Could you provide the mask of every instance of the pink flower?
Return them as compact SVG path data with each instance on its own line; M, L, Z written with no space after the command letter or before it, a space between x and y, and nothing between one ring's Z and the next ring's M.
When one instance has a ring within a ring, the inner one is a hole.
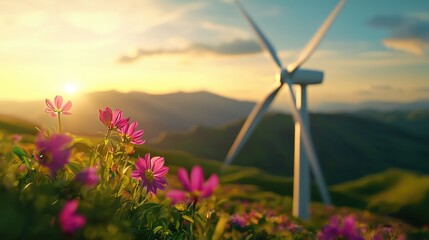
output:
M77 199L66 202L59 214L59 221L60 227L63 232L67 234L73 234L78 230L83 227L86 223L86 219L85 216L76 213L78 206L79 203Z
M219 184L219 177L215 174L211 175L205 183L203 169L199 166L194 166L191 171L190 177L189 179L187 170L183 168L179 168L178 173L178 178L181 183L185 189L185 191L179 190L172 190L167 193L167 196L171 199L173 204L180 202L184 202L188 200L195 202L202 198L206 198L212 195L215 190Z
M139 157L135 164L136 170L132 172L131 176L136 179L142 179L141 185L147 188L147 193L151 192L156 195L157 189L164 190L166 189L167 182L165 176L168 172L169 168L164 166L164 158L158 156L151 159L149 153L143 158Z
M337 216L333 216L330 220L329 224L324 226L317 236L321 240L333 240L337 239L360 240L365 240L361 235L361 230L359 229L353 216L347 216L343 219L341 219Z
M123 141L125 142L129 142L136 145L140 145L144 144L145 141L139 138L143 137L142 136L144 132L143 130L134 130L137 128L138 124L138 122L134 122L130 124L128 123L122 127L118 129Z
M45 99L45 104L46 102L47 107L45 110L45 112L49 113L52 117L55 117L60 114L70 115L71 114L70 110L72 106L72 102L70 101L68 101L64 106L63 103L63 99L61 96L57 95L54 99L54 103L50 100L49 99Z
M237 226L241 228L244 228L247 224L247 218L246 220L247 216L245 214L244 216L237 214L235 214L230 217L230 223L233 225Z
M14 144L15 144L19 143L22 139L23 138L22 135L16 134L12 134L14 135L10 135L12 136L10 137L13 143Z
M100 179L98 177L96 168L92 167L85 169L82 171L76 174L74 180L81 183L86 186L91 188L97 186L97 183L98 185Z
M129 118L123 118L123 113L121 110L117 109L113 112L112 111L109 107L106 107L104 111L100 109L99 110L99 118L102 123L107 126L109 130L113 130L124 127L124 126L128 124L129 120Z
M40 163L40 164L49 168L51 173L51 176L55 176L56 172L63 167L68 163L71 152L70 148L67 146L71 143L72 139L70 136L63 134L54 134L47 138L42 131L37 137L35 145L37 153L35 157Z

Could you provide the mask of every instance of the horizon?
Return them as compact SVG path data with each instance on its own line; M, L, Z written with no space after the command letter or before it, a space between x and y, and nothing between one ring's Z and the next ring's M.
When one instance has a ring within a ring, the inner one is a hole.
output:
M422 107L418 104L429 102L429 98L422 98L404 102L396 101L372 100L365 100L358 102L351 103L337 102L310 103L309 108L310 112L315 113L337 113L361 111L368 110L372 110L384 112L419 110L429 110L429 107ZM138 90L126 91L120 91L113 89L110 90L106 90L87 92L76 94L67 94L62 95L65 100L75 101L79 102L84 101L89 101L88 96L95 94L121 94L125 95L130 94L139 94L157 97L158 96L168 96L182 94L199 94L203 93L221 98L242 102L247 102L255 104L258 102L246 99L240 99L211 92L206 90L186 91L181 90L163 93L151 93ZM287 103L286 105L280 102L274 102L273 106L271 106L269 111L290 114L290 107ZM44 104L45 98L41 99L19 100L0 100L0 103L6 103L8 104L34 102L40 102L42 107ZM47 99L53 98L55 96L49 96ZM372 106L367 106L370 104L375 104Z
M3 64L0 76L4 85L0 92L0 101L21 101L43 99L58 95L76 98L85 93L115 90L123 93L134 91L156 94L166 94L180 91L184 92L207 91L222 96L239 100L257 102L269 92L275 83L272 65L269 59L256 44L256 38L233 4L218 1L200 2L191 0L179 3L172 1L160 2L148 0L144 1L129 0L125 3L116 3L109 5L93 3L86 5L79 1L71 3L44 3L32 0L26 5L14 2L1 1L0 34L2 38L0 48L0 60ZM319 48L303 67L322 70L326 74L322 85L310 87L309 106L333 103L356 104L367 101L379 101L405 103L428 98L429 88L427 78L429 74L427 53L429 41L425 33L429 28L429 12L420 10L429 8L429 2L404 3L398 0L392 1L382 0L373 5L368 1L348 1ZM284 65L290 63L324 20L337 2L304 4L291 1L270 1L262 3L257 1L248 0L241 2L276 48ZM287 104L284 90L274 104L277 109ZM310 13L304 15L296 14L303 11Z

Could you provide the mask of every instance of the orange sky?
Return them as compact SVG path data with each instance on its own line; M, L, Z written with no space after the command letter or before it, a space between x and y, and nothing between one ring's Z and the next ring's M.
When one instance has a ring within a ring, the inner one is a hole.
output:
M219 1L186 1L178 3L173 1L137 0L117 1L108 5L103 1L69 1L30 0L25 2L0 0L0 77L2 84L0 91L0 100L30 100L47 98L73 91L79 93L114 89L120 91L142 91L152 93L205 90L231 97L256 101L266 95L274 85L275 74L270 60L257 49L251 48L256 39L233 5ZM373 16L355 15L356 3L349 3L340 15L324 42L304 67L319 69L325 72L324 84L310 88L310 102L358 102L368 100L399 101L410 101L427 98L429 93L428 74L429 61L425 54L429 45L425 39L397 39L393 29L390 35L365 25ZM266 5L258 6L260 2L242 1L276 46L283 62L291 62L337 2L332 0L326 7L309 9L317 20L311 21L303 17L301 32L288 33L287 13L295 11L303 6L287 1L278 6L276 1L267 1ZM403 16L412 16L426 24L429 15L418 11L422 7L416 4L415 11L407 10ZM360 25L355 31L361 31L369 36L350 40L346 29L353 28L358 20ZM243 52L226 52L222 49L233 44L244 46ZM381 10L372 15L384 14L380 5ZM286 101L287 97L280 97L279 102ZM289 44L281 38L292 39ZM277 24L280 20L285 26Z

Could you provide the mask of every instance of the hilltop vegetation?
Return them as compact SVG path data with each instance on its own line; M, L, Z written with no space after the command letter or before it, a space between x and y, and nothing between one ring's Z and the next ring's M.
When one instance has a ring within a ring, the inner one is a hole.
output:
M383 171L389 168L400 168L414 170L425 173L429 173L429 166L428 162L429 151L427 147L429 143L429 137L417 135L412 132L398 126L356 116L349 114L311 114L311 130L322 169L329 184L338 183L362 177L368 174ZM234 162L238 165L256 167L272 174L287 176L292 176L293 170L293 151L294 127L290 116L282 114L268 114L256 129ZM223 161L225 156L242 125L244 121L240 121L233 124L217 128L197 127L185 134L177 133L165 134L154 147L162 149L176 149L191 153L197 156Z

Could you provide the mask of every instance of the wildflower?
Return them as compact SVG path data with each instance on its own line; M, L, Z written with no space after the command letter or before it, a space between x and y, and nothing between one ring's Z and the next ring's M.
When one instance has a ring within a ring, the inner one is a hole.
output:
M247 222L246 215L242 215L244 216L237 214L235 214L230 217L230 223L233 225L237 226L241 228L244 228L247 224Z
M45 99L45 103L49 107L45 109L45 112L49 113L52 117L58 117L58 131L62 133L61 114L69 115L71 114L70 110L72 106L72 101L68 101L63 107L63 99L62 97L57 95L54 100L55 104L50 100L49 99Z
M128 124L128 123L122 127L118 129L119 132L122 138L122 141L126 143L128 142L136 145L140 145L144 144L145 141L139 138L143 137L142 136L144 132L143 130L135 130L138 124L138 122L134 122L130 124Z
M356 222L353 216L347 216L341 221L338 216L333 216L330 220L329 224L324 226L317 236L321 240L333 240L337 239L342 238L349 240L362 240L364 239L361 235L360 229L356 226Z
M81 183L86 186L91 188L96 186L99 182L100 179L99 178L96 173L97 172L96 168L92 167L88 168L87 168L80 172L76 174L74 180Z
M35 157L40 163L40 164L49 168L51 173L51 176L55 176L56 172L63 167L68 163L71 152L70 148L67 146L71 143L72 139L70 136L63 134L52 134L49 138L44 135L44 133L40 133L37 138L35 145L37 153Z
M196 202L202 198L206 198L212 195L214 191L217 187L219 183L219 179L216 174L212 174L206 182L204 182L204 176L203 169L199 166L194 166L191 171L190 179L189 179L187 170L183 168L179 168L178 173L178 178L182 185L185 189L185 191L179 190L172 190L167 193L167 196L171 199L173 204L175 203L182 202L189 200Z
M147 188L147 193L151 192L156 195L157 189L164 190L166 189L167 182L165 176L168 172L169 168L164 166L164 158L158 156L151 159L149 153L143 158L139 157L135 164L136 168L137 169L132 172L131 176L136 179L142 179L141 185Z
M17 144L18 143L22 140L23 136L18 134L12 134L10 138L13 144Z
M85 216L76 213L78 206L79 203L77 199L66 202L59 214L59 221L60 227L63 232L67 234L73 234L78 230L83 227L86 223L86 219Z
M63 103L63 99L61 96L57 95L54 99L54 103L50 100L49 99L45 99L45 104L46 102L47 107L45 110L45 112L49 113L52 117L56 117L56 116L61 114L69 115L71 114L70 110L72 106L72 102L70 101L68 101L64 106Z
M129 120L129 118L123 118L123 113L121 110L117 109L113 112L112 111L109 107L106 107L104 111L100 109L99 110L99 118L102 123L107 126L109 130L115 130L119 128L121 128L128 124Z

